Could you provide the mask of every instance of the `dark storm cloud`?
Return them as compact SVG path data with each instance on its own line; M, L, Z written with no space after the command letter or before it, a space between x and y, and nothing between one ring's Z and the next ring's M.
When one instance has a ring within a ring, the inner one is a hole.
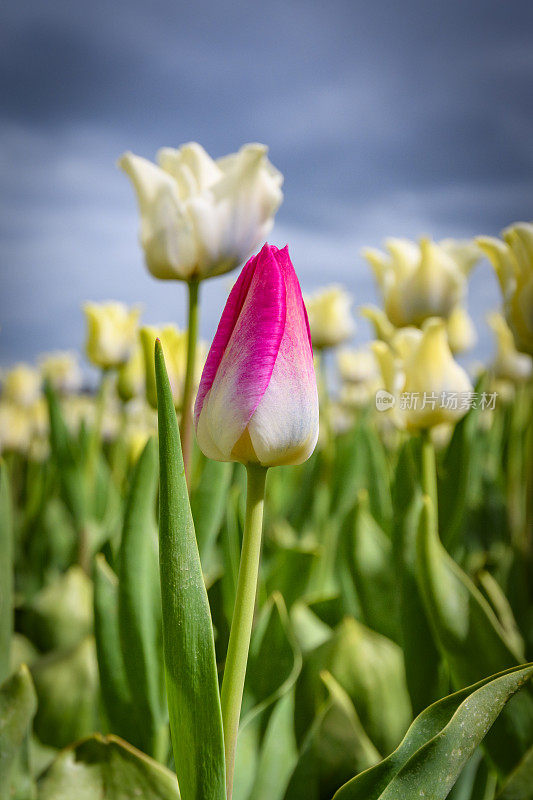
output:
M304 288L335 280L347 283L359 304L373 296L372 280L358 253L363 244L377 245L387 235L469 236L479 232L495 233L514 219L533 217L533 47L533 6L530 2L473 0L345 2L224 3L207 0L197 3L118 1L11 3L4 16L4 46L0 54L0 67L5 83L0 119L2 290L0 300L0 362L34 355L41 349L81 343L82 325L79 307L82 300L115 297L145 303L147 320L183 319L183 291L172 291L146 276L137 242L137 212L129 183L114 167L117 156L127 148L152 158L158 147L196 139L216 156L237 149L245 140L269 143L272 161L285 173L285 198L271 239L283 245L288 239ZM489 268L482 265L474 275L471 295L477 320L499 297ZM224 279L205 288L204 334L211 334L224 296Z

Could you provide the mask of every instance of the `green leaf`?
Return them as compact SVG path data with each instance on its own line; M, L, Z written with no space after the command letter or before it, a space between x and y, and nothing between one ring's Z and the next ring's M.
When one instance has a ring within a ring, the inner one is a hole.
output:
M0 800L9 800L12 796L12 785L13 773L19 753L29 733L31 722L37 708L37 700L33 682L27 667L23 664L0 688Z
M263 739L252 790L250 794L250 800L282 800L289 780L298 758L297 748L294 733L293 719L294 711L294 694L292 690L282 696L277 702L269 719Z
M297 733L299 737L309 726L320 705L323 694L320 673L325 670L331 673L350 698L364 729L375 746L383 754L388 753L396 746L407 729L411 718L410 704L406 686L402 652L396 644L351 618L346 618L335 630L332 637L307 657L297 689Z
M38 708L34 723L35 733L43 743L55 747L63 747L75 740L92 733L97 726L98 672L93 636L88 636L75 647L67 651L55 652L45 656L31 667L38 698Z
M176 417L161 345L156 341L155 358L158 405L160 467L160 565L164 647L167 695L176 770L183 800L225 800L225 768L223 733L212 624L190 508Z
M23 632L43 651L69 648L76 644L85 636L92 631L93 615L93 586L91 581L80 567L72 566L62 575L39 592L21 612Z
M533 797L533 747L531 747L523 757L518 765L509 776L501 791L497 796L497 800L531 800Z
M391 542L370 513L368 502L368 493L364 489L359 493L354 515L350 522L351 545L348 549L348 561L352 574L363 615L363 620L369 627L395 641L399 638L399 623L396 606L396 568L393 562Z
M77 443L71 436L62 415L59 399L51 385L47 381L45 388L50 420L50 441L52 454L59 471L63 499L74 519L77 528L81 529L87 521L89 505L83 470L83 455Z
M106 737L96 734L72 746L60 753L39 782L39 800L88 800L103 798L107 800L131 800L138 797L144 800L179 800L179 793L175 775L161 765L117 737L111 735Z
M503 628L485 598L444 549L438 538L434 512L429 499L425 498L417 540L418 563L417 577L435 638L449 665L455 684L460 687L478 680L486 673L496 673L520 663L520 657L510 647ZM533 699L529 690L515 697L505 709L485 742L494 763L503 774L509 772L533 742Z
M285 795L286 800L319 800L324 797L329 797L351 775L369 767L379 761L380 755L366 734L350 699L338 682L327 672L323 672L320 677L328 691L328 698L320 709L306 738Z
M10 651L13 628L13 566L14 556L11 487L7 467L4 461L0 457L0 684L10 673Z
M142 725L134 743L146 753L160 760L165 760L168 747L167 734L167 717L162 650L161 596L160 594L155 509L158 481L157 444L153 437L147 443L135 467L126 507L119 561L118 607L120 639L125 669L132 699Z
M418 465L421 459L420 441L412 437L405 442L400 451L396 467L393 488L394 523L393 532L393 546L397 575L397 585L402 646L406 675L406 679L414 714L419 713L443 694L439 690L439 665L441 658L432 636L416 576L416 541L422 503Z
M474 685L461 690L433 704L415 719L400 745L388 758L345 784L335 795L335 800L404 800L408 798L423 797L427 800L445 800L461 771L485 736L507 702L533 674L533 665L513 669L485 679Z
M473 477L479 471L475 462L478 449L476 441L477 418L479 414L475 409L471 409L469 413L465 415L455 427L451 440L447 448L443 462L439 484L439 528L442 532L442 537L448 549L453 548L464 524L465 514L469 499L473 489Z
M211 564L213 548L224 518L228 492L233 471L233 465L225 462L218 462L207 459L202 472L199 483L191 497L191 506L199 552L204 571L208 570Z
M98 553L95 560L94 577L94 621L96 648L100 681L100 689L104 708L110 731L120 736L127 736L135 746L139 736L142 740L143 729L133 701L121 650L118 611L118 579L107 563L103 555Z

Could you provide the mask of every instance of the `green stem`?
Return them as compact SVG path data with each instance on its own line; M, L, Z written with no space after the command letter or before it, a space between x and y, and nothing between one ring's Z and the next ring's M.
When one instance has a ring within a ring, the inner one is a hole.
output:
M197 338L198 340L199 310L198 296L199 292L199 280L189 280L188 285L188 328L186 372L183 390L180 427L180 433L185 471L188 481L192 438L192 406L194 386Z
M265 484L267 468L250 463L247 467L247 490L246 513L242 548L235 603L221 692L221 701L224 733L226 768L227 800L231 800L236 746L243 692L256 597L260 558Z
M88 450L86 466L87 472L88 496L92 501L96 483L98 456L101 440L102 429L107 396L107 389L110 379L110 370L102 370L100 382L95 400L95 418L88 445Z
M424 494L428 496L432 502L434 513L434 518L438 519L438 505L437 478L435 452L429 429L424 429L422 432L422 487Z

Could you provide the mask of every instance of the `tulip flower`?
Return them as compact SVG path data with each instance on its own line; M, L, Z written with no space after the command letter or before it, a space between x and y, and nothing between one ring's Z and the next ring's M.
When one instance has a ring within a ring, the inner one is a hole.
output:
M287 250L265 245L259 254L248 261L230 294L204 368L195 405L194 420L199 445L206 456L215 460L250 462L268 466L303 463L313 451L318 437L318 401L309 328L299 284Z
M160 340L163 348L174 404L177 409L181 408L187 361L187 332L179 329L176 325L170 324L162 326L142 326L140 336L143 354L146 379L146 397L149 403L153 408L157 408L157 401L155 380L154 345L156 338ZM195 354L195 365L193 379L193 387L197 387L199 382L206 355L205 345L201 342Z
M343 348L338 351L337 356L337 364L341 379L346 382L350 383L359 384L374 381L378 376L379 372L374 353L369 347L363 347L359 348Z
M529 379L533 373L533 360L531 356L520 352L516 349L512 332L502 314L494 312L487 316L487 321L495 334L497 347L495 357L491 367L491 371L496 379L516 383L520 383Z
M464 307L458 304L451 312L446 321L446 325L448 341L452 353L457 354L462 353L470 349L476 344L477 336L473 321Z
M533 355L533 223L518 223L502 231L503 241L492 237L479 237L477 242L493 264L502 290L505 317L514 337L516 348L521 352Z
M350 311L351 297L341 286L333 285L322 289L310 295L306 295L304 299L308 315L313 347L318 350L333 347L345 342L351 338L355 330L355 325Z
M51 384L57 392L64 395L73 394L81 388L82 380L82 375L77 354L69 351L58 351L43 355L39 360L42 377Z
M186 367L181 400L182 415L180 424L184 462L187 470L190 453L191 422L196 344L198 332L198 303L199 281L230 271L243 262L270 231L274 216L282 200L282 176L268 160L266 146L259 144L247 144L237 152L214 161L199 144L192 142L177 149L163 148L157 154L158 165L131 153L124 154L118 164L128 174L136 190L141 218L141 241L148 270L157 278L187 281L189 295L187 332Z
M30 407L37 401L40 396L42 379L39 371L30 365L24 363L20 363L7 370L3 371L1 376L2 390L1 395L3 400L7 401L19 407L26 408Z
M318 436L319 409L310 331L299 283L286 247L281 250L266 243L260 253L249 260L231 291L205 364L195 404L194 419L199 446L207 457L220 461L241 461L247 467L247 498L242 550L235 604L221 693L221 700L226 758L227 797L231 799L235 750L255 602L261 543L264 491L267 467L303 463L314 450Z
M238 152L214 161L199 144L192 142L177 149L163 148L157 154L158 165L131 153L123 154L118 164L131 179L137 195L141 219L141 242L149 271L159 279L200 280L227 272L238 266L270 231L274 215L282 200L282 176L268 160L266 146L259 144L247 144Z
M135 307L130 309L122 303L117 302L95 303L84 303L84 309L87 323L86 354L91 363L105 370L118 367L128 360L135 345L137 337L137 326L141 308Z
M394 396L395 404L390 413L398 427L403 427L409 430L422 430L446 423L455 423L468 411L468 403L461 403L461 398L470 394L474 390L466 372L454 359L449 346L444 321L435 317L425 323L422 331L406 328L398 332L391 345L379 342L374 343L373 349L381 369L386 390Z
M145 390L145 365L143 349L139 342L134 348L128 360L119 368L117 378L117 392L120 398L123 402L127 402L144 394Z
M411 325L420 326L427 318L439 316L446 319L465 297L469 272L479 256L470 243L452 242L448 239L439 244L423 238L419 244L403 239L389 239L386 243L388 254L372 248L363 251L375 274L389 320L396 328Z

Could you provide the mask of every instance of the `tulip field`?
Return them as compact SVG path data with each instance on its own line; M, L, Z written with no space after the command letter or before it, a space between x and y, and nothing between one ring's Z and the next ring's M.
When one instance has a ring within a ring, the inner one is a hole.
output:
M284 181L260 144L216 160L194 143L159 151L156 164L128 152L118 161L138 197L141 245L148 271L158 280L181 280L188 325L144 325L141 305L85 302L86 351L50 353L0 371L0 800L445 800L533 800L533 223L513 223L498 238L481 235L471 241L391 238L362 252L376 279L380 305L357 307L358 286L335 284L302 296L306 265L292 260L291 248L268 245ZM468 277L484 257L493 265L501 290L501 305L487 316L494 344L491 359L468 370L463 357L478 336L468 311ZM233 289L220 299L220 317L211 343L199 339L203 280L235 270ZM358 316L371 320L375 339L357 347L351 344ZM98 370L97 386L87 381L87 364Z

